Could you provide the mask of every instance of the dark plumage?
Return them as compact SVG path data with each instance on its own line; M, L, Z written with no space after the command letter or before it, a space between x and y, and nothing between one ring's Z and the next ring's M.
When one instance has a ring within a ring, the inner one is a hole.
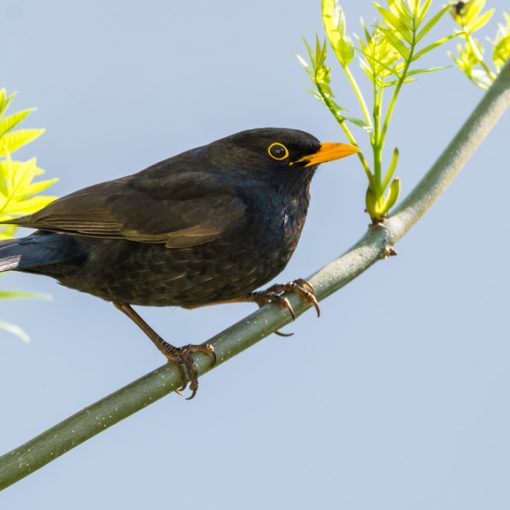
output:
M319 163L354 153L358 149L344 144L322 144L312 135L296 130L268 128L244 131L170 158L133 175L91 186L61 198L35 214L12 220L14 224L39 229L29 237L0 243L0 271L11 269L54 277L65 286L92 294L120 305L178 306L191 307L223 301L249 299L252 292L282 271L294 251L303 227L309 203L309 185ZM188 363L188 378L194 378ZM170 356L175 361L175 353Z

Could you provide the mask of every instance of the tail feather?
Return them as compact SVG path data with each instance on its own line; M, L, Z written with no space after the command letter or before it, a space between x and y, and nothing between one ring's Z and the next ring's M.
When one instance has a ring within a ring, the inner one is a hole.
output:
M49 266L54 267L60 265L65 266L67 263L80 261L85 258L85 254L72 236L47 232L37 232L27 237L18 239L13 239L0 242L0 272L12 270L47 273L44 269Z
M4 271L14 270L18 268L21 259L21 255L13 255L15 256L10 256L3 258L0 259L0 272L6 272Z

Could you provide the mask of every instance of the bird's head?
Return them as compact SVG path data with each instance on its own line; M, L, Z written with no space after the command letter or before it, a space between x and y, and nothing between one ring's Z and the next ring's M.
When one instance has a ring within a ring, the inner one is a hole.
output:
M333 142L321 143L317 138L310 134L300 130L281 128L259 128L240 132L212 143L208 147L208 157L215 167L227 171L234 170L238 173L247 174L254 178L274 183L281 182L308 182L319 164L345 157L359 152L359 148L348 144Z

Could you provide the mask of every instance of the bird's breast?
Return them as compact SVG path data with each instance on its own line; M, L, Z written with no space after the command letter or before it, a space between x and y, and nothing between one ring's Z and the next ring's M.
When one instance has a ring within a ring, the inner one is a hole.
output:
M294 251L301 234L305 222L308 205L307 196L290 198L276 194L267 194L262 200L258 200L250 211L249 225L244 229L248 243L252 245L254 250L273 274L271 278L280 272L284 268Z
M291 201L283 211L282 217L280 223L280 227L283 243L297 243L304 225L308 203L304 204L296 199Z

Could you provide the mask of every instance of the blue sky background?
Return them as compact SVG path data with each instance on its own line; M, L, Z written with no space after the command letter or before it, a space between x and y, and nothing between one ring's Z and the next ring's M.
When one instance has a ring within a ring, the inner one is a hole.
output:
M198 397L190 403L173 394L112 428L1 493L1 508L43 510L172 507L251 510L263 508L379 510L506 509L510 504L510 414L508 406L510 351L508 328L508 191L510 187L508 152L510 118L503 119L442 199L398 246L399 256L379 264L323 303L320 321L310 311L288 328L296 333L290 340L273 336L203 378ZM195 2L135 2L3 0L1 7L2 77L0 85L20 92L13 108L39 107L26 125L48 128L46 134L19 156L37 155L48 176L61 178L52 191L61 196L86 185L131 173L176 153L248 127L280 126L304 129L327 141L345 139L327 112L305 90L308 80L292 54L303 51L302 37L321 29L320 1ZM145 337L109 303L58 286L52 279L12 273L2 278L2 287L52 293L54 302L2 301L1 319L21 324L33 337L30 346L0 331L0 449L6 452L75 412L160 365L164 360ZM434 161L482 95L455 68L423 77L403 91L388 143L401 147L400 177L406 194ZM366 180L355 158L322 166L312 186L312 202L303 236L294 257L278 282L308 275L345 250L363 234L368 222L362 207ZM143 309L143 316L165 337L177 344L201 342L253 310L251 305L229 305L190 311L175 309ZM374 13L368 1L344 2L350 28L359 32L359 15L370 21ZM335 88L342 102L356 110L349 88L335 75ZM440 48L429 62L448 65L445 50ZM434 35L449 31L447 19Z

